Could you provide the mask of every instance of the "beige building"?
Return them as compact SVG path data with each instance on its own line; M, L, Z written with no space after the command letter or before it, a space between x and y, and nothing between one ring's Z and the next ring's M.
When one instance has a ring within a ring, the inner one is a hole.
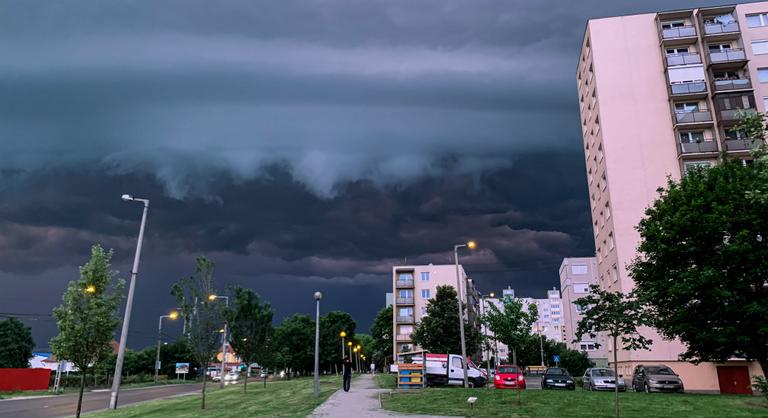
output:
M589 20L587 24L576 73L596 251L598 282L604 289L628 292L635 286L626 269L635 257L639 236L635 228L645 209L657 196L657 188L665 185L668 176L678 180L689 167L715 163L721 150L746 159L753 141L733 131L739 112L765 111L768 100L768 1L730 6L672 11ZM620 373L631 375L636 364L665 363L681 375L688 390L728 391L718 385L719 365L708 363L697 366L677 360L684 347L678 341L665 341L651 329L643 331L655 341L650 351L619 352ZM736 360L728 363L753 376L761 373L756 365ZM608 343L608 357L612 359L612 347Z
M393 293L393 358L397 353L421 349L413 343L411 337L415 326L427 313L427 305L430 299L434 297L438 287L447 285L456 288L457 281L455 265L431 265L394 266L392 279ZM469 323L479 327L477 316L479 304L479 294L475 288L473 280L467 276L463 266L459 265L459 275L462 284L460 293L462 301L466 303L465 317L469 317ZM456 333L460 332L456 323Z
M564 258L559 269L561 295L563 310L563 320L562 318L564 340L570 349L585 352L595 365L603 367L607 365L607 352L606 339L603 335L592 338L585 334L576 342L576 330L579 322L582 318L582 308L574 303L574 301L589 294L589 286L598 284L597 261L595 257L582 257L578 258Z

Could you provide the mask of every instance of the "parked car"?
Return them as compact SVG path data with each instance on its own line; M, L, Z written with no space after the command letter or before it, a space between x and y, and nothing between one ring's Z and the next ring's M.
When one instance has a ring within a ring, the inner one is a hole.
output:
M617 381L613 370L606 368L591 368L586 370L582 378L582 382L584 390L597 391L604 390L615 391L616 389ZM623 376L620 375L618 379L618 391L626 391L626 385Z
M225 385L236 384L238 383L239 376L238 372L233 370L233 371L228 372L224 377L224 383Z
M550 389L557 388L562 389L575 390L575 384L573 379L566 369L558 367L552 367L547 369L543 376L541 385L542 389Z
M684 386L682 380L672 369L665 365L661 364L659 365L640 365L636 366L633 376L632 384L634 391L655 392L671 392L684 393Z
M526 388L526 384L524 376L520 369L516 366L512 365L499 365L495 371L494 383L494 387L498 389L509 388L518 388L524 389Z

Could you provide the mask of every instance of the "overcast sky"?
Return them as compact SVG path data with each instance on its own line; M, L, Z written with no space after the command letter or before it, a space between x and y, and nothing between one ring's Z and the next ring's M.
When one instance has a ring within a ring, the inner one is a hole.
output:
M365 332L391 286L391 266L401 263L447 263L453 244L476 238L481 249L461 259L484 293L511 286L522 296L544 297L546 290L558 284L557 270L563 257L594 254L574 76L581 39L587 18L726 3L722 1L411 1L92 1L38 2L5 0L0 5L0 294L0 311L29 314L38 348L46 348L55 328L48 316L96 242L115 250L115 266L127 280L142 208L118 199L125 192L152 200L129 340L134 349L153 343L157 317L173 307L169 284L193 272L195 256L204 254L216 261L219 287L236 284L251 287L272 302L279 318L313 309L312 292L324 291L322 310L349 310Z

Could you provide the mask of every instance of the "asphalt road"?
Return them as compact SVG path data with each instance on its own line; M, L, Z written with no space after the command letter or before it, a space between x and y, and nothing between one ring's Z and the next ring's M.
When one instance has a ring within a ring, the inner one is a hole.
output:
M0 400L0 417L17 418L53 418L73 416L76 410L77 400L77 394L68 394L66 395L45 396L32 398L22 398L6 400ZM119 398L119 406L124 406L128 404L175 396L200 391L202 384L180 384L121 390ZM106 409L109 401L110 391L101 392L85 392L82 407L83 412L91 412Z

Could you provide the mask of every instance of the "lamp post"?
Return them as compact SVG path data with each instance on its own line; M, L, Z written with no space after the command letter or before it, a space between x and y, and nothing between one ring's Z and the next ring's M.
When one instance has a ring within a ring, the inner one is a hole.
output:
M471 249L476 248L476 243L472 241L467 242L469 243L454 245L454 257L456 273L458 301L458 310L460 337L462 356L463 378L463 384L464 388L468 388L468 370L466 350L462 303L461 280L459 272L458 249L465 247Z
M353 350L352 345L353 345L351 341L348 341L347 343L349 354L350 362L352 362L353 356ZM351 365L353 364L355 363L351 363Z
M362 372L361 365L361 361L360 357L362 353L361 351L361 347L359 344L356 346L357 352L357 361L358 373L360 373Z
M358 355L358 348L356 347L353 348L354 358L354 362L356 370L359 373Z
M319 343L320 333L319 329L320 311L320 301L322 297L322 293L318 291L314 293L314 298L316 302L316 313L315 346L314 369L313 394L315 397L319 397Z
M122 369L124 360L130 319L135 289L135 284L140 258L145 227L149 204L149 199L136 198L128 194L124 194L121 198L125 202L132 201L141 202L143 205L143 210L138 237L136 250L132 267L128 295L126 303L118 351L115 367L114 375L109 404L109 409L116 409L121 381Z
M483 325L484 334L486 342L486 349L487 354L486 365L486 371L488 379L488 383L492 382L491 381L490 366L491 352L491 348L490 343L488 340L488 325ZM493 292L488 295L482 297L481 309L483 314L486 314L487 310L487 299L495 296ZM486 387L488 388L491 386L487 385Z
M339 334L341 338L341 356L343 360L344 354L345 338L347 334L346 333L343 329Z
M222 333L222 351L221 370L220 389L224 389L224 380L226 360L226 353L228 330L228 324L225 319L224 327ZM227 309L229 306L229 296L220 296L212 294L207 297L210 301L214 301L217 299L224 299Z
M154 380L156 384L157 382L159 373L160 365L160 350L161 346L162 324L162 319L167 318L173 320L177 319L179 315L177 311L172 311L167 315L162 315L159 317L158 328L158 337L156 354L155 369L155 373Z

